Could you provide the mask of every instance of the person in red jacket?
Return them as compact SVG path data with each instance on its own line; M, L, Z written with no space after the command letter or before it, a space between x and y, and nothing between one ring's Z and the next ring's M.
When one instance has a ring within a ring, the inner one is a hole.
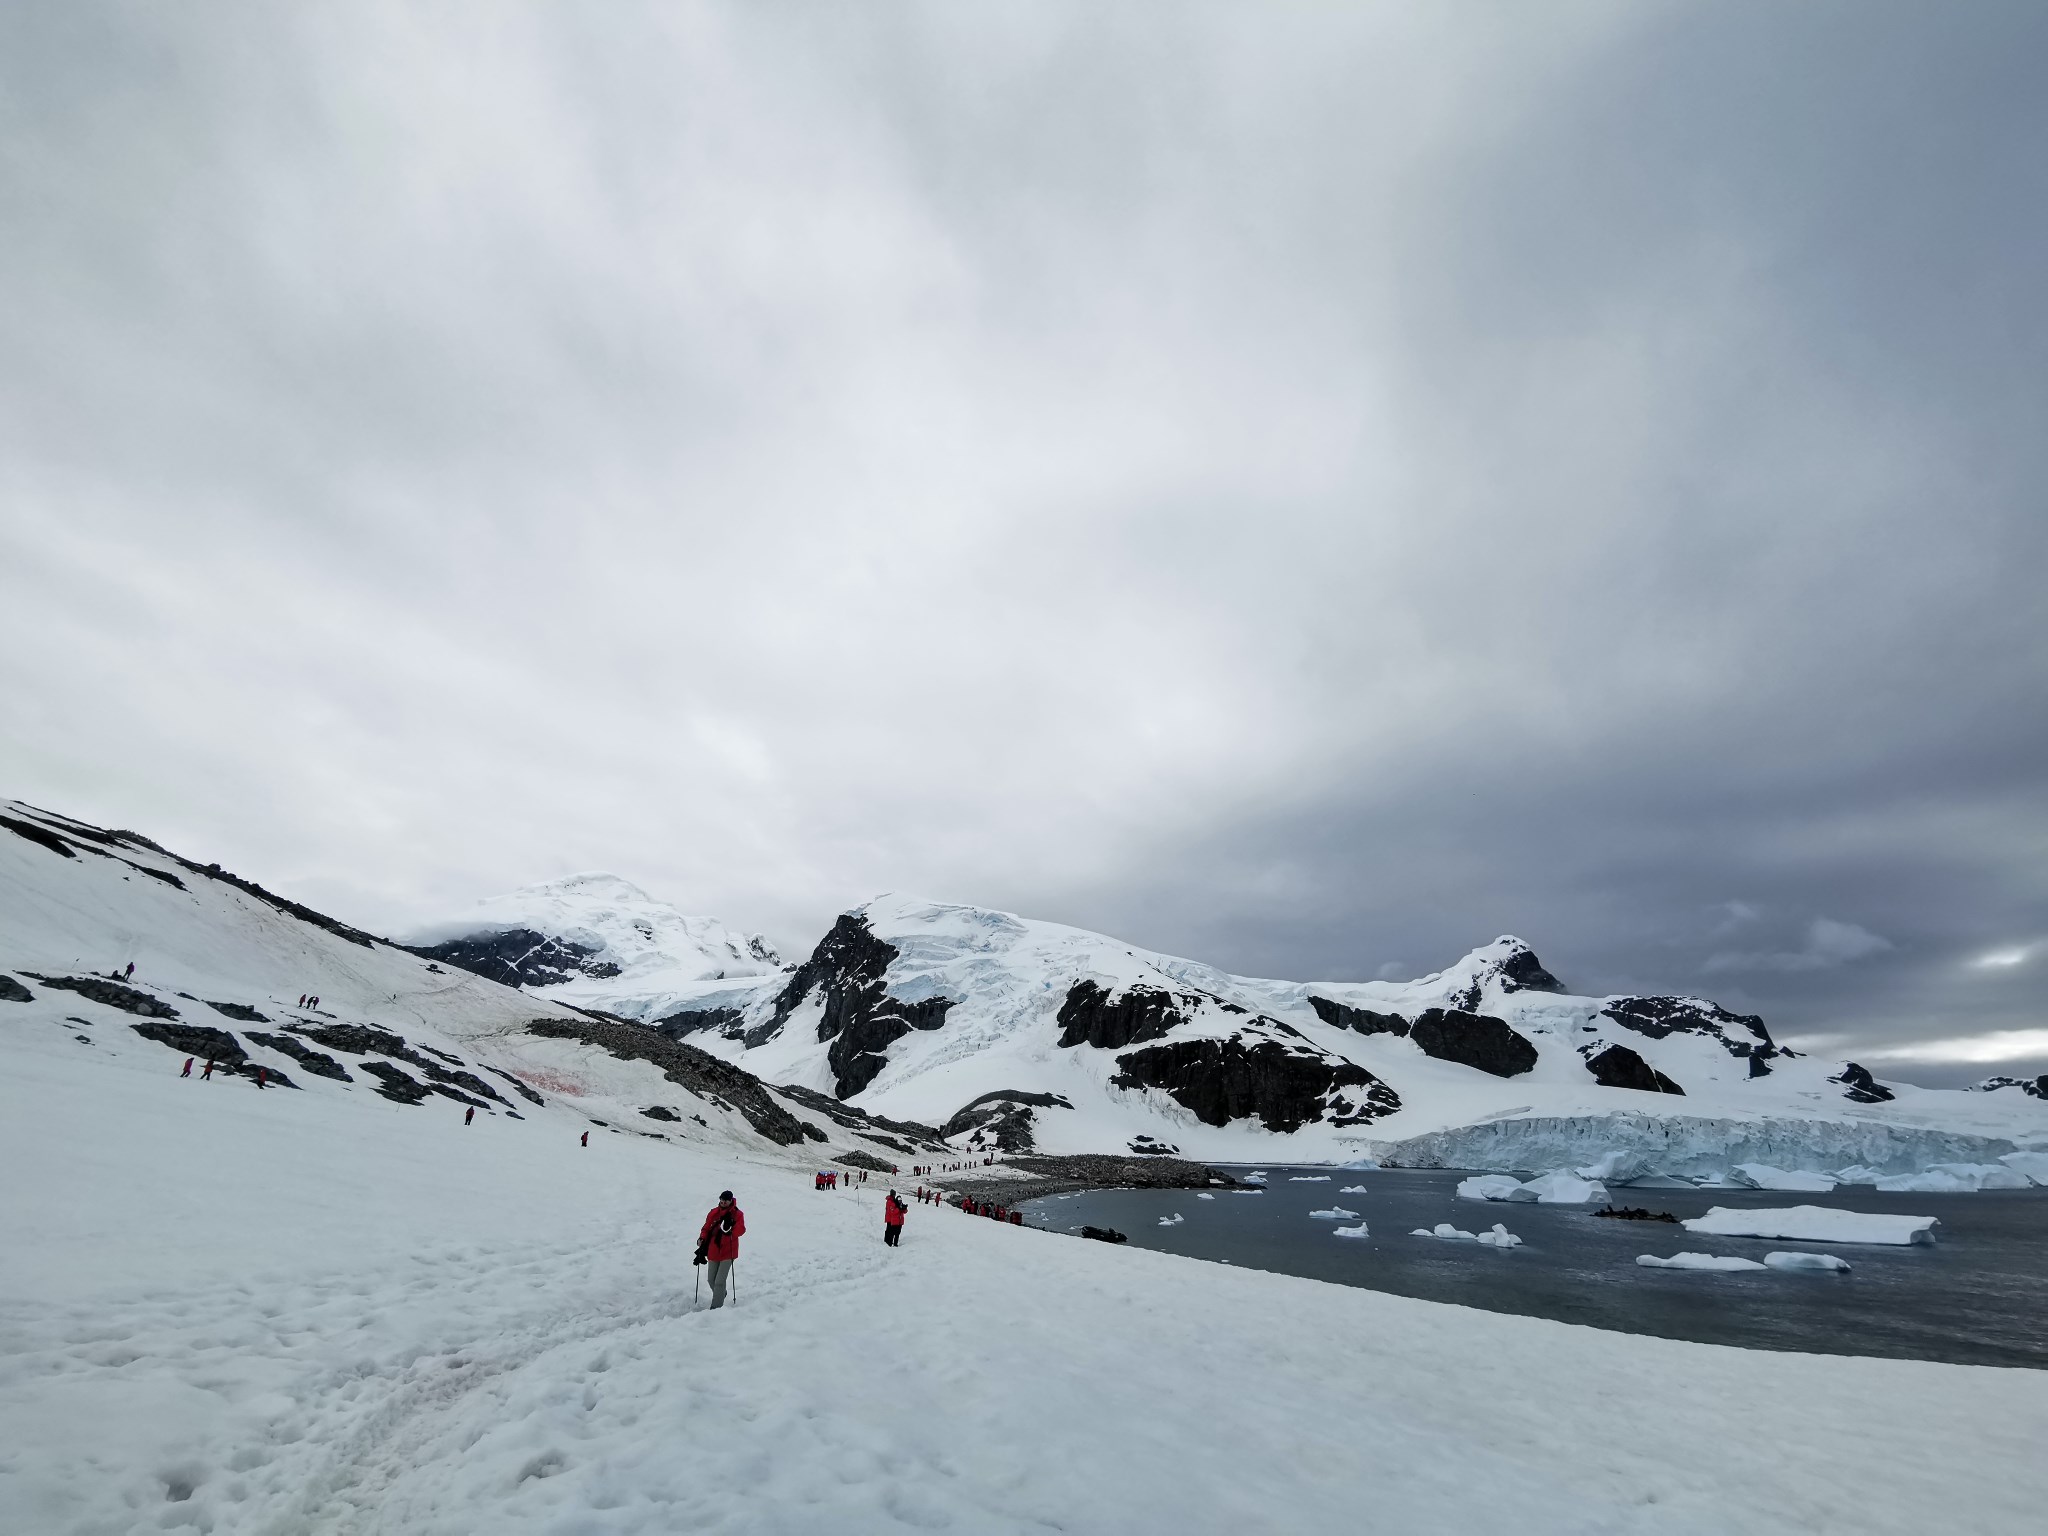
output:
M886 1198L884 1208L885 1232L884 1236L885 1244L892 1247L899 1246L904 1222L907 1215L907 1207L901 1200L896 1191L891 1189Z
M723 1306L732 1265L739 1251L739 1239L746 1231L744 1217L731 1190L720 1193L718 1204L708 1213L700 1232L694 1263L707 1266L707 1275L712 1293L712 1310Z

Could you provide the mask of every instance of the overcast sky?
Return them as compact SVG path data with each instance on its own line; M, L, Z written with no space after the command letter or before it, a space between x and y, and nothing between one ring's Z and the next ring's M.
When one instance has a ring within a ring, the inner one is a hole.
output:
M2048 91L2048 10L2037 4L746 5L108 5L59 0L0 9L0 793L136 830L386 932L530 881L601 867L799 951L844 907L885 888L1027 911L1254 973L1306 979L1418 975L1505 931L1524 935L1573 989L1698 992L1764 1014L1780 1034L1928 1083L2048 1066Z

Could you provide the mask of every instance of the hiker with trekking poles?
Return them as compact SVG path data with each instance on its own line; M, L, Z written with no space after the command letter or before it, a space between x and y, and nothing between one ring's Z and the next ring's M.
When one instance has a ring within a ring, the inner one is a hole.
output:
M705 1266L712 1290L712 1310L724 1306L728 1282L738 1253L739 1238L746 1232L744 1214L736 1204L733 1193L729 1190L720 1193L718 1204L708 1213L700 1232L693 1262L697 1266Z

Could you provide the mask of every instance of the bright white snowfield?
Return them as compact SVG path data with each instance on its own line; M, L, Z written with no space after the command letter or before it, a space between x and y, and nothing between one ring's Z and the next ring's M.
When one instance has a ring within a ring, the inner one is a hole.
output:
M8 1241L0 1252L0 1528L10 1532L832 1532L1889 1532L2038 1530L2048 1389L2040 1373L1730 1350L1574 1328L1084 1242L913 1205L903 1248L883 1248L877 1196L813 1193L807 1164L597 1132L585 1151L565 1116L461 1124L459 1107L426 1110L178 1079L172 1052L114 1058L55 1034L10 1046L0 1091ZM702 1213L721 1186L736 1188L748 1216L734 1309L691 1312L689 1252Z

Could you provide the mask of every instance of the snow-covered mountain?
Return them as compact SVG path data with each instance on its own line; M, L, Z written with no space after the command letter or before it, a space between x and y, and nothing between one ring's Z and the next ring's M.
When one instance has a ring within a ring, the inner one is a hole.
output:
M1882 1083L1855 1062L1821 1062L1777 1045L1762 1019L1683 995L1590 997L1569 992L1522 940L1504 936L1418 981L1301 983L1241 977L1095 933L991 910L886 896L847 913L794 971L678 992L663 1027L774 1082L793 1083L884 1115L943 1126L957 1142L1051 1151L1170 1150L1210 1160L1345 1159L1376 1155L1477 1167L1552 1167L1620 1151L1670 1172L1706 1173L1743 1161L1836 1168L1855 1163L1891 1171L2012 1151L2014 1137L2048 1136L2048 1106L2020 1094L1972 1094Z
M472 910L405 935L407 945L423 955L559 1001L646 1021L657 1020L705 994L708 984L774 974L782 960L762 935L737 933L714 918L688 915L615 875L595 871L529 886L479 902Z
M597 1016L559 1000L560 986L523 991L381 940L211 865L180 857L134 832L106 830L17 802L0 803L0 1043L57 1041L146 1070L176 1070L184 1056L216 1064L212 1076L306 1100L340 1096L375 1114L472 1111L569 1136L595 1129L753 1153L802 1148L821 1159L849 1149L895 1160L938 1147L920 1128L881 1124L859 1110L804 1091L771 1088L745 1069L635 1025ZM570 883L553 908L529 901L527 915L585 918L568 941L617 958L621 974L670 975L696 964L714 972L730 941L756 969L773 969L774 955L712 925L664 912L622 882L598 892Z

